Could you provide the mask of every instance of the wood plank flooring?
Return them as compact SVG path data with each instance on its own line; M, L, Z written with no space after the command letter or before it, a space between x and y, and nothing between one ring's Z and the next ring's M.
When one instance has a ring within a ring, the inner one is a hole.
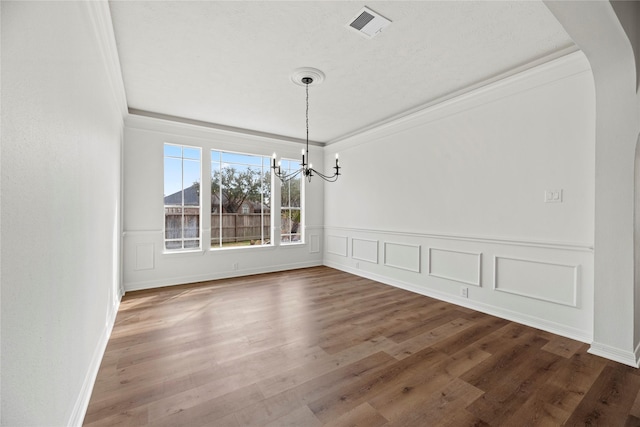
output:
M640 426L640 371L587 353L588 345L325 267L316 268L260 275L130 293L124 297L97 378L84 424L88 426L354 426Z

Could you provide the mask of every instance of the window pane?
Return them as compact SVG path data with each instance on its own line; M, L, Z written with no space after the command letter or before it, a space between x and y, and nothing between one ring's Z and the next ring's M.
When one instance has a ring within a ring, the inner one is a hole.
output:
M199 242L199 240L185 240L184 244L184 248L189 248L191 249L200 247Z
M182 227L183 207L165 207L165 239L182 239Z
M215 151L211 151L211 163L212 167L211 186L212 196L211 241L214 246L222 240L222 247L259 245L264 244L270 244L270 216L269 206L264 202L269 200L271 191L269 168L270 157Z
M290 181L285 181L281 183L281 205L284 209L285 208L290 206L290 202L289 198L290 194L289 188L290 184Z
M289 196L290 202L289 206L294 207L301 207L301 196L300 192L301 180L302 179L298 178L290 181L289 190Z
M199 247L200 217L200 175L201 171L200 164L200 149L169 144L164 144L164 194L165 232L165 249L172 250Z
M262 190L263 198L262 202L264 206L264 213L270 213L271 205L271 170L268 166L263 169L264 175L262 181Z
M217 161L220 157L220 153L212 150L211 175L211 213L215 213L219 212L221 208L220 195L220 177L221 163Z
M296 170L300 169L300 162L296 160L285 159L281 159L281 169L286 172L288 173L296 171Z
M185 238L195 238L199 237L199 213L193 209L187 208L183 217L184 225L184 229L183 233Z
M182 188L182 160L174 158L165 158L164 165L164 188L165 204L178 205L182 205L182 196L181 192Z
M301 222L302 214L302 206L301 202L302 198L302 176L299 176L294 179L291 179L281 184L281 241L285 243L302 242L302 226ZM282 163L284 173L291 173L300 168L300 161L283 159Z
M200 151L202 151L198 148L194 148L184 147L183 150L183 157L186 159L200 160Z
M294 234L300 233L300 231L301 211L297 209L292 209L290 214L291 224L291 233Z
M288 209L283 209L285 208L281 209L281 232L283 235L288 234L290 234L291 226L291 211Z
M172 249L182 249L182 241L167 241L165 246L167 250Z
M184 160L183 168L184 202L184 206L199 206L200 204L199 182L200 178L200 164L198 161L188 160Z
M219 172L221 168L221 163L216 161L212 161L211 163L211 167L212 179L216 172Z
M182 147L177 145L165 144L164 149L164 155L167 156L182 158Z

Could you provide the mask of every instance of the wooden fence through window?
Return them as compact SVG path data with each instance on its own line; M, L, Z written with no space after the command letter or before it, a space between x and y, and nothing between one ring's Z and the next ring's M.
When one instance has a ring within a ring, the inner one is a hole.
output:
M264 214L264 221L261 214L222 213L222 215L216 214L211 214L211 245L220 245L220 225L222 220L222 243L254 242L257 244L262 244L267 243L270 239L270 213ZM166 238L180 238L180 225L183 217L179 214L165 213ZM193 235L197 237L199 233L199 215L185 212L184 220L185 228L185 235L189 236ZM262 234L261 231L262 226L264 228ZM259 242L264 238L265 242Z
M222 215L216 214L211 214L211 224L212 236L211 241L212 245L216 245L220 243L219 235L220 225L222 219L222 243L231 243L251 241L260 241L264 236L265 241L270 239L270 214L264 214L264 221L261 214L251 214L223 213ZM262 223L264 227L263 233L261 233Z

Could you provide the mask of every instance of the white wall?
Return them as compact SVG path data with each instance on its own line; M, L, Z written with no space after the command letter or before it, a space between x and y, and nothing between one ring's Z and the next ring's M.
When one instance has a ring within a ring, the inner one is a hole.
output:
M165 253L163 239L164 216L163 197L163 146L165 142L203 147L203 171L202 182L206 182L210 161L209 150L214 149L271 156L274 151L281 157L299 159L301 145L258 136L247 135L130 114L125 121L124 168L124 283L126 291L252 274L313 266L322 264L323 183L318 177L306 186L306 243L301 245L278 245L276 238L274 246L253 247L222 250L207 250L185 253ZM322 170L322 150L312 146L309 151L315 166ZM210 221L203 217L203 236L210 236ZM279 204L279 186L275 186L274 200ZM272 210L279 211L277 203Z
M325 264L589 342L593 333L593 274L595 147L595 94L591 70L583 54L578 52L360 135L329 146L325 155L328 160L338 150L344 167L342 180L325 188ZM563 190L563 203L544 203L545 190ZM469 298L460 297L462 287L468 288Z
M634 287L634 276L639 274L634 268L634 192L640 191L634 181L636 143L640 129L640 98L636 90L636 70L632 46L610 3L585 1L571 2L545 1L546 5L585 54L592 67L596 91L596 160L595 180L594 338L590 352L637 367L640 360L640 336L638 330L640 323L640 307L636 297L640 292L640 286Z
M122 119L122 102L116 97L95 24L93 10L102 6L85 2L18 2L2 1L2 138L1 153L2 205L1 209L2 317L1 371L2 393L2 426L61 426L81 424L97 371L119 301L120 204Z

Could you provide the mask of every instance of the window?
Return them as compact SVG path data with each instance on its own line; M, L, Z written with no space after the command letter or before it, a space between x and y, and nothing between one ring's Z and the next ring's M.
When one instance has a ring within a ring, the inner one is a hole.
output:
M270 206L271 186L270 157L263 156L233 153L211 150L211 248L220 248L271 244L271 229Z
M296 178L281 183L281 243L301 243L303 240L302 235L302 205L301 201L302 193L302 175L300 173ZM294 171L300 169L301 165L298 161L283 159L281 161L281 170L285 173L289 173Z
M164 144L164 200L165 230L164 234L165 246L166 250L196 249L200 248L200 185L201 163L201 148L169 144Z

